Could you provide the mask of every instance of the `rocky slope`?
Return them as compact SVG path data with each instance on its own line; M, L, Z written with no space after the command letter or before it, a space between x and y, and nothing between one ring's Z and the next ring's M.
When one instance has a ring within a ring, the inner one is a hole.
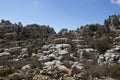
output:
M3 80L119 80L120 78L120 71L119 73L120 65L120 15L113 15L106 19L103 25L97 24L88 24L84 26L82 26L76 30L72 31L68 31L67 29L63 29L58 33L55 32L54 29L48 26L42 25L33 24L24 26L20 22L17 24L13 24L9 21L1 20L0 27L0 79Z

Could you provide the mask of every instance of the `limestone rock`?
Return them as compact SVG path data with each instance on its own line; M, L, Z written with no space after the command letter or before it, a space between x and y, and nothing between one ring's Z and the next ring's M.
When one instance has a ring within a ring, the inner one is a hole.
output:
M31 69L31 68L30 64L23 66L21 70L24 70Z
M54 43L56 44L67 43L69 42L68 38L56 38L58 39L54 39L53 42Z
M80 57L80 59L94 59L92 60L96 59L96 53L97 53L94 49L90 48L86 48L88 49L80 49L77 51Z
M119 63L120 58L120 54L119 53L120 47L118 46L114 47L116 48L111 48L109 51L108 49L104 55L102 54L99 56L98 61L99 64L110 64L111 65L115 63Z
M1 54L0 52L0 56L9 56L11 54L8 52L2 52Z

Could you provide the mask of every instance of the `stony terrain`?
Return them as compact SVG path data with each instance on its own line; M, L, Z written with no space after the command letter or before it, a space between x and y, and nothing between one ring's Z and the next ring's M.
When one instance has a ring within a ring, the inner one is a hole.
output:
M109 18L105 20L103 25L99 24L88 24L74 30L61 29L61 31L57 33L55 32L53 28L48 25L40 25L34 24L23 26L21 22L20 21L17 25L16 23L14 24L9 21L3 20L1 20L0 27L0 80L120 80L120 15L111 15L113 16L109 16Z

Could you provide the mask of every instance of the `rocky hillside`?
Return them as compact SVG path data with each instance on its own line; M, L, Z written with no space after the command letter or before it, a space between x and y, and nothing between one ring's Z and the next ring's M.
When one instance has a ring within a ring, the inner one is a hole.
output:
M88 24L80 27L75 30L71 30L69 31L66 29L61 29L61 31L57 33L55 32L53 28L45 25L40 25L34 24L23 26L20 22L17 24L13 24L9 21L1 20L0 27L0 80L120 80L120 27L120 15L111 15L113 16L109 16L109 18L105 20L103 25L99 24Z
M26 41L29 41L34 42L32 41L37 40L37 41L34 41L37 43L37 42L38 41L38 44L42 42L47 43L45 42L49 42L50 36L52 39L51 35L52 37L55 33L54 29L48 26L42 25L33 24L25 26L24 27L20 21L18 24L13 24L9 21L1 20L0 27L0 43L4 45L1 45L0 47L10 47L14 46L12 47L20 46L24 45L25 48L26 44Z

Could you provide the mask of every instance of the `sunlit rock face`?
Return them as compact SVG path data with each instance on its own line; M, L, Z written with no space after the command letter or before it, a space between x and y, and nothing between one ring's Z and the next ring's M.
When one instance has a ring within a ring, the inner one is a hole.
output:
M106 21L105 19L104 25L110 28L110 30L116 30L120 29L120 15L111 15L113 16L109 16L109 17Z

